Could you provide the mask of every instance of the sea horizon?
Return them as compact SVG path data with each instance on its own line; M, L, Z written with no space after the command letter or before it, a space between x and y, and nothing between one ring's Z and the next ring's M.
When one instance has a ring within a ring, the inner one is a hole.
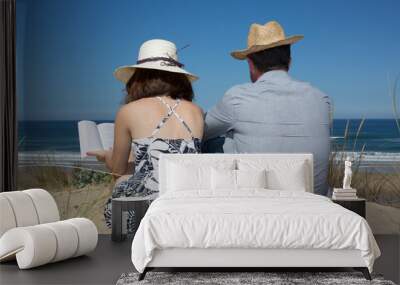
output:
M365 119L363 126L359 132L357 140L355 140L361 120L359 117L358 119L333 119L333 126L331 130L332 150L357 154L363 150L364 155L379 161L383 160L388 161L392 157L400 157L400 132L397 127L395 119L387 119L383 118L375 119ZM80 153L79 139L77 125L80 120L26 120L18 122L18 130L19 152L24 153L57 153L67 155L69 154L74 156ZM344 138L347 122L349 122L348 135L346 139ZM112 120L94 120L96 123L113 122Z

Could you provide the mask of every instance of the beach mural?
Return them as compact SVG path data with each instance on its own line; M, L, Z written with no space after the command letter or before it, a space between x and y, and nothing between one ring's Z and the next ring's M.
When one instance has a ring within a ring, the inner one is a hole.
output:
M356 14L350 13L351 9L341 9L339 3L291 3L294 11L303 11L301 17L284 8L286 3L256 2L259 9L226 7L221 4L216 7L210 2L183 4L185 1L173 1L169 7L155 11L152 7L162 5L163 1L119 1L111 6L109 1L22 0L17 2L17 88L19 104L19 121L18 125L19 155L18 188L23 189L37 187L47 189L55 197L63 217L85 216L95 221L99 231L105 233L109 231L104 224L103 207L113 188L114 181L104 166L93 158L81 158L77 122L90 119L98 124L113 121L124 95L123 86L114 79L112 74L115 67L135 58L139 43L150 38L168 38L182 45L191 45L181 51L188 67L200 75L200 80L194 84L196 101L205 111L215 104L230 86L249 81L244 71L246 66L230 59L229 51L241 43L246 34L247 24L255 21L264 22L269 19L279 19L291 31L302 31L305 35L304 41L292 50L296 57L291 71L297 78L314 82L329 95L334 103L334 110L331 131L332 154L330 160L329 183L331 187L341 187L345 157L353 157L353 185L359 196L367 199L367 219L375 233L400 233L400 132L398 106L400 92L396 77L400 70L400 38L395 39L390 35L398 32L394 27L400 27L399 17L391 17L394 10L389 4L384 8L375 1L366 1L361 4L342 2L357 7ZM369 42L370 28L385 32L379 34L379 45ZM371 28L368 11L374 11L381 21ZM325 33L305 20L312 16L315 23L330 33ZM379 62L369 56L372 49L380 58ZM344 19L342 24L337 24L337 15ZM391 40L390 46L384 45Z

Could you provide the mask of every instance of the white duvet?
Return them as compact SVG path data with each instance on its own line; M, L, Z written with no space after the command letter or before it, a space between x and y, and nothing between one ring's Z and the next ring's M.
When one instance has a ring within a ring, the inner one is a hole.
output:
M175 248L271 248L278 249L282 248L297 249L359 249L366 265L372 273L373 262L380 255L380 251L365 219L354 213L341 207L325 197L305 192L293 191L277 191L257 189L239 190L241 191L212 193L194 191L174 192L164 194L152 203L141 223L132 243L132 261L136 269L141 273L152 258L155 249Z

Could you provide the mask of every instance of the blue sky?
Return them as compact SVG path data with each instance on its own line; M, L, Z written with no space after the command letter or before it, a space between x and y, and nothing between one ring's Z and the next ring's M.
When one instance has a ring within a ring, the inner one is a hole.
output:
M206 110L215 104L231 86L249 81L247 62L234 60L228 52L245 47L249 26L255 22L263 24L272 19L280 22L288 35L303 34L306 38L293 46L291 75L298 79L310 82L330 96L335 103L335 118L388 118L392 117L392 108L388 90L388 79L393 78L400 73L400 0L299 1L266 1L197 1L67 0L17 0L17 86L20 118L29 120L112 119L123 100L123 85L111 75L116 66L135 63L139 46L143 41L154 38L168 39L176 43L179 48L190 43L190 47L180 52L180 59L188 70L198 75L201 79L194 83L197 103Z

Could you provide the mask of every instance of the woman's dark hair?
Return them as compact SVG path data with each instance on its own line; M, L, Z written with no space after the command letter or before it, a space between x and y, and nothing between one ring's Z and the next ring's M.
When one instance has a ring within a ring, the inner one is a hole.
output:
M287 71L289 70L289 66L291 58L291 54L290 45L279 46L254 53L248 55L248 57L253 62L255 67L261 72L267 72L267 71L283 69Z
M189 101L193 100L194 95L191 83L187 77L184 74L152 69L144 69L138 68L132 76L126 85L126 90L127 94L125 98L125 104L144 98L167 95L174 99L184 99Z

